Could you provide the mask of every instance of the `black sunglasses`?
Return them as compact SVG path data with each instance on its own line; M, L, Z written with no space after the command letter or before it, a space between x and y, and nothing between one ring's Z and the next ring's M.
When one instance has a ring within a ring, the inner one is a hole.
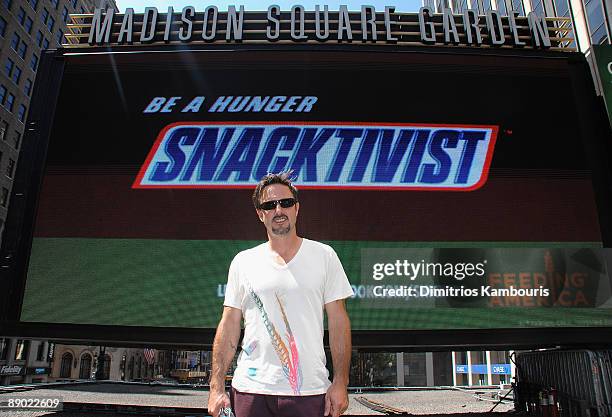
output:
M286 198L284 199L267 201L260 204L259 204L258 208L260 209L267 210L272 210L276 209L278 203L283 208L289 208L293 206L297 203L297 200L293 198Z

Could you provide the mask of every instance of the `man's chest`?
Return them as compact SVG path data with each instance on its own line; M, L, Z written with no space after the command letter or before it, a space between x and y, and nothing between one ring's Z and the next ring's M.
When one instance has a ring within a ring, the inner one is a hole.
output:
M278 267L272 264L267 264L257 267L250 268L241 272L241 281L245 288L246 296L253 292L260 298L268 300L273 300L278 297L286 300L289 302L298 302L302 299L322 299L324 294L325 282L325 268L321 265L313 264L309 265L303 262L297 262L288 266L282 267Z

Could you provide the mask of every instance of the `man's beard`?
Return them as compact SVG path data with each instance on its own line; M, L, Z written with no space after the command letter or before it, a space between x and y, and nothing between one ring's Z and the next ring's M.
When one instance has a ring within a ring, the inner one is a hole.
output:
M279 216L272 219L271 229L273 234L278 235L284 235L288 234L291 230L291 225L290 225L288 217L284 216ZM278 225L274 222L277 217L285 217L287 220L287 225Z

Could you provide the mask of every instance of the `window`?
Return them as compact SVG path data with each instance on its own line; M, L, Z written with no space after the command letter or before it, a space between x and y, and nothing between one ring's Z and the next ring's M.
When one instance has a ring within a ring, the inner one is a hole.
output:
M104 364L103 375L102 379L110 379L110 372L111 360L111 356L108 354L107 353L104 357Z
M51 0L51 5L57 10L59 2L59 0Z
M543 0L532 0L532 11L541 17L545 16L544 5Z
M521 0L511 0L512 8L513 10L518 11L521 16L525 15L525 14L522 2Z
M44 38L43 33L39 30L36 35L36 44L40 47L42 46L43 38Z
M12 78L13 81L18 85L20 81L21 73L22 75L22 70L18 67L16 66L13 71Z
M451 1L449 0L436 0L436 12L440 12L445 8L449 8L450 6L449 2Z
M23 124L25 121L26 109L25 105L21 104L20 105L18 111L18 118Z
M11 40L11 48L15 51L17 51L21 40L20 36L15 32Z
M31 95L32 87L32 82L28 77L24 83L24 91L27 96L29 96Z
M0 85L0 105L3 105L5 100L5 97L7 93L7 90L5 86L4 85Z
M10 10L12 2L12 0L2 0L2 3L5 8L9 10Z
M0 360L6 360L8 356L9 342L10 339L6 338L0 338Z
M16 150L19 149L20 144L21 134L20 132L16 130L15 132L14 139L14 147Z
M72 354L68 352L67 352L62 355L60 367L60 378L70 378L73 358Z
M21 6L17 14L17 19L20 24L23 25L25 21L26 16L26 12L25 11Z
M604 14L602 2L599 0L583 0L585 14L588 28L592 43L597 44L605 43L608 39Z
M30 68L34 71L36 71L38 63L38 57L36 54L32 54L32 56L30 64Z
M25 60L25 58L27 51L27 44L23 41L21 41L17 52L20 57Z
M44 350L46 342L41 342L43 341L39 342L37 351L36 360L39 361L43 361L44 359Z
M7 207L8 202L9 192L7 188L3 187L2 188L2 194L0 197L0 205L3 207Z
M44 38L46 39L43 40L42 49L49 49L49 43L48 39Z
M32 18L28 17L27 17L24 25L24 29L26 30L28 34L30 34L33 26L33 22Z
M5 36L6 32L7 22L4 18L0 16L0 36L3 37Z
M78 0L72 0L72 5L75 10L77 7Z
M14 62L12 59L8 58L5 64L5 72L8 78L9 77L10 77L12 73L14 66Z
M601 24L599 28L594 31L592 35L592 40L593 44L606 44L608 39L606 29L604 24Z
M64 34L62 30L60 29L58 29L58 31L56 39L58 44L61 45L64 43Z
M39 0L28 0L29 3L34 10L36 10L38 5Z
M14 103L15 99L15 96L11 93L10 92L7 96L5 107L6 107L8 111L12 112L13 110Z
M43 10L40 14L40 18L43 25L47 23L47 20L49 16L49 11L45 8L43 8Z
M556 16L563 17L567 15L569 11L569 9L568 0L554 0L555 14Z
M15 163L15 162L13 159L9 158L9 162L7 167L6 174L9 178L12 178L14 173Z
M53 32L53 28L55 23L55 19L53 17L49 16L47 23L47 27L49 31L50 32L52 33Z
M85 14L85 9L82 7L80 7L80 12L81 14Z
M26 360L27 358L28 349L29 345L29 341L21 339L17 341L15 353L15 360ZM4 196L4 191L5 189L8 196L8 190L5 188L3 188L3 194Z
M9 127L8 122L4 121L3 120L0 124L0 140L4 140L6 139L6 135L8 131Z
M453 0L452 2L453 12L458 14L464 12L462 11L468 8L467 0Z
M604 16L601 3L597 0L588 0L584 1L585 7L585 12L591 33L593 33L604 21Z
M80 362L79 379L89 379L91 378L91 374L92 356L87 353L85 353L82 357Z
M66 23L67 23L69 19L69 15L68 10L65 6L62 11L62 18L65 24Z

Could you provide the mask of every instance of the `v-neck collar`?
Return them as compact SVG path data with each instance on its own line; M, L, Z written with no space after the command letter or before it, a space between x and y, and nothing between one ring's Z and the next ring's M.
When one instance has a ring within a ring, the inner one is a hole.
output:
M295 262L300 255L303 250L306 238L301 238L301 242L299 247L295 254L289 261L284 263L285 264L280 264L273 259L271 255L272 255L272 251L269 245L269 242L266 243L265 246L267 253L268 260L271 264L280 269L284 269L288 268L291 264Z

